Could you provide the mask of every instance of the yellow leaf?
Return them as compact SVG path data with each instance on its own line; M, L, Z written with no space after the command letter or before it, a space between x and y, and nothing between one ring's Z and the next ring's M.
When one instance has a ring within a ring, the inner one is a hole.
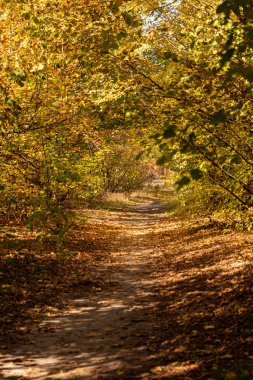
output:
M187 349L185 346L180 346L174 350L174 352L179 353L185 352Z
M206 330L213 329L216 327L213 325L205 325L204 328Z
M154 375L155 374L158 372L162 372L163 370L164 369L160 366L156 366L158 367L154 367L151 371Z

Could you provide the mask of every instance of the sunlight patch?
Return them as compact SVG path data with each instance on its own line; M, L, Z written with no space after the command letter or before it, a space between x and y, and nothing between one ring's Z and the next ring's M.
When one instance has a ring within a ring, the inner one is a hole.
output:
M165 366L160 366L154 367L151 371L153 374L158 375L165 376L180 375L184 375L191 371L196 369L199 367L200 363L199 364L195 363L185 362L179 363L181 362L175 362Z

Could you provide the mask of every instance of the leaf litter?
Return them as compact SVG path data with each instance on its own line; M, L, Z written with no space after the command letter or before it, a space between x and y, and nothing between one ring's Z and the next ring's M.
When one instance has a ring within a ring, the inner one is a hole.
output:
M196 379L249 379L253 378L252 361L252 300L253 296L252 273L252 258L249 254L253 240L251 234L234 232L224 234L219 226L204 218L197 220L168 217L158 210L156 214L148 212L154 204L144 204L123 212L87 211L90 216L89 223L77 225L64 249L71 253L62 257L51 249L39 250L31 236L20 229L13 237L9 236L2 240L1 257L1 343L4 367L3 373L6 379L12 373L5 367L10 357L21 374L20 379L26 378L103 379ZM53 339L52 348L42 355L41 351ZM12 243L12 249L5 245L13 239L22 244ZM42 361L51 360L50 366L35 359L36 354ZM55 364L51 358L53 354L58 358ZM29 357L29 349L36 353ZM82 314L89 316L84 320Z

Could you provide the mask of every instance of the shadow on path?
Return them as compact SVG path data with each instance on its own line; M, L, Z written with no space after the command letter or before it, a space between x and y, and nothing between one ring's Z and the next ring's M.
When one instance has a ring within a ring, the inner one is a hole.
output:
M41 325L41 331L24 335L24 342L7 347L1 358L2 379L17 380L34 379L38 380L57 379L93 380L97 379L146 380L164 379L177 380L249 380L253 379L252 332L252 269L247 264L247 252L252 252L252 236L232 232L227 236L205 220L190 221L183 218L167 219L157 202L153 201L131 209L127 212L109 212L103 213L92 210L91 218L106 230L116 231L110 245L105 247L113 261L100 264L103 272L111 272L110 288L105 291L87 293L78 288L71 299L68 310L53 315ZM101 228L91 234L101 233Z
M120 225L120 235L116 242L112 242L114 249L113 254L118 262L112 272L111 289L101 293L84 294L80 291L77 298L72 299L71 304L68 310L55 315L41 324L41 332L30 333L24 336L24 342L13 345L4 351L1 359L2 379L92 379L137 378L156 363L152 356L152 342L155 338L156 323L153 310L157 302L154 281L150 259L150 249L140 246L139 238L149 230L151 231L163 216L159 215L159 204L151 204L141 206L136 210L132 210L128 213L120 214L109 220L102 220L107 226L116 223Z

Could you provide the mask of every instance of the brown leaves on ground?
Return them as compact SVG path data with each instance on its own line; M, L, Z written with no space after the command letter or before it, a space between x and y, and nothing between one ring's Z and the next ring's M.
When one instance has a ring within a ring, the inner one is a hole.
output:
M120 252L123 244L128 250L142 250L146 256L147 266L142 275L151 275L157 294L155 305L150 308L156 317L158 327L154 339L145 343L150 349L150 355L143 358L143 372L138 378L142 379L213 380L236 380L240 379L249 380L253 378L252 327L253 318L252 249L253 238L251 234L234 232L224 233L221 226L206 219L158 218L159 209L155 209L110 214L110 224L104 223L106 218L102 212L92 210L92 222L78 225L73 232L74 239L65 244L64 250L72 254L63 256L49 250L38 251L34 242L27 234L21 236L21 232L15 233L15 238L5 237L2 250L1 261L2 306L1 315L3 328L1 337L6 337L5 330L10 327L21 334L27 331L30 322L40 318L43 312L50 313L50 308L64 305L63 301L84 289L101 291L109 281L109 271L124 271L127 260L118 254L118 262L115 266L111 263L115 252ZM127 367L116 376L128 379ZM138 230L138 224L145 212L145 222ZM8 250L6 243L13 242L13 247ZM127 228L132 229L132 233L128 235ZM133 336L132 343L134 348L135 341Z
M156 378L203 379L218 379L253 379L253 354L252 350L253 336L253 311L252 254L253 238L251 234L234 232L224 233L219 225L206 219L192 220L175 219L163 222L158 231L146 235L147 245L151 241L155 242L155 249L161 254L159 271L160 279L160 305L157 311L163 332L163 340L158 350L158 358L166 358L162 373L158 374Z
M81 291L101 291L108 281L105 269L106 262L111 258L107 255L110 250L109 246L115 234L113 230L104 230L103 226L93 220L92 224L79 222L71 232L71 237L58 251L53 242L42 245L35 240L36 236L19 226L10 226L2 230L0 238L0 340L3 344L20 338L44 317L49 315L58 308L65 308L68 298ZM102 258L104 262L104 269L99 265Z

